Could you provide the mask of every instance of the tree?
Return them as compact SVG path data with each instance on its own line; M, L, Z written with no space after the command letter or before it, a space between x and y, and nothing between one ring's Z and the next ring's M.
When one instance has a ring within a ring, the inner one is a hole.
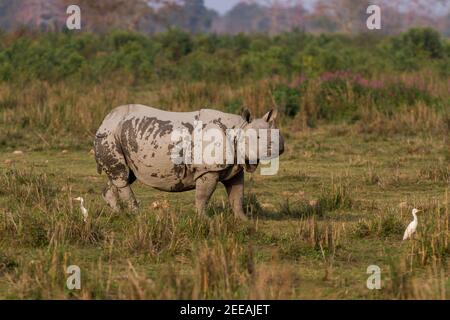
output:
M17 10L20 6L22 1L6 0L0 0L0 28L6 30L8 30L12 29L14 22L14 16L13 16Z
M245 32L266 32L272 34L276 34L296 28L299 29L304 29L306 20L306 11L302 5L300 0L266 0L262 2L246 0L241 2L231 9L223 18L224 22L220 31L232 33Z
M212 24L214 19L218 17L218 15L214 10L210 10L206 8L204 4L204 0L185 0L177 4L176 10L172 9L168 14L170 23L171 26L175 26L190 32L195 33L210 32Z
M153 14L154 10L149 4L149 1L143 0L104 0L100 1L82 0L60 0L67 6L70 4L75 4L80 6L82 13L83 29L96 32L105 32L111 29L118 28L128 30L139 30L142 22Z
M270 27L270 21L263 7L256 3L246 2L242 2L233 7L225 16L224 18L223 28L222 32L232 33L247 32L265 32L269 31Z
M29 28L47 30L53 30L58 28L58 25L61 25L64 20L65 9L61 5L59 0L0 0L0 27L6 30L14 30L24 26Z
M338 28L338 31L346 33L356 33L367 30L366 25L366 9L370 4L369 0L319 0L316 6L316 14L329 17L335 23Z

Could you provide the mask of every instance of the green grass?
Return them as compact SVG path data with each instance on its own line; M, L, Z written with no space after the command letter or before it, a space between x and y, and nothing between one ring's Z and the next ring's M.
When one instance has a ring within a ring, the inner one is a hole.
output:
M352 133L347 127L321 126L317 129L288 134L286 153L282 156L279 175L274 176L246 175L246 204L254 219L245 224L234 220L227 205L224 187L219 187L211 202L208 219L198 218L194 211L194 193L171 194L163 193L138 183L133 186L142 209L139 214L112 213L100 197L107 177L96 174L95 161L88 148L78 147L70 148L64 153L56 148L23 148L24 154L15 156L10 149L4 149L0 158L0 298L189 298L335 298L339 299L420 298L449 298L449 253L448 142L442 137L425 135L377 137ZM403 231L411 219L410 210L413 206L423 208L416 241L401 242ZM70 291L65 288L65 268L73 263L82 269L82 290ZM382 290L371 291L366 288L367 266L377 264L382 270ZM69 201L74 196L83 196L90 213L89 223L85 224L76 203ZM152 202L169 202L170 208L152 209Z
M119 31L106 34L1 34L4 44L0 51L0 298L51 298L112 299L238 298L267 299L328 298L411 299L448 298L450 292L449 273L449 229L450 137L449 43L431 29L413 29L397 36L382 38L363 46L359 36L319 35L289 32L278 35L193 36L174 30L152 37ZM163 193L136 183L133 187L141 206L140 213L112 213L101 197L107 177L98 175L91 149L95 132L105 115L115 106L137 103L174 111L190 111L205 107L236 113L246 105L257 118L274 106L279 109L279 126L286 140L286 151L282 158L277 176L246 175L245 209L251 221L235 221L227 204L225 190L221 185L212 198L206 219L197 216L194 209L194 192L175 194ZM415 241L401 242L402 234L410 220L412 207L423 208ZM82 290L70 291L65 287L68 265L79 265L82 271ZM367 267L374 264L381 267L383 290L371 291L366 288ZM91 216L84 224L78 205L70 199L83 195Z

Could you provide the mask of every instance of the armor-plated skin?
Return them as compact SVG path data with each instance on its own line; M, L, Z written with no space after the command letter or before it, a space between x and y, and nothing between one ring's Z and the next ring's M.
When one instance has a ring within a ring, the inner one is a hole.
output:
M216 110L204 109L194 112L169 112L141 105L126 105L114 109L107 115L96 134L94 145L96 159L99 173L105 171L109 179L108 186L103 195L105 200L114 210L118 210L117 202L119 198L127 202L131 209L137 209L137 202L130 186L136 179L147 185L163 191L172 192L181 192L196 189L196 206L199 213L203 214L207 204L219 181L225 184L235 216L245 219L242 206L244 175L244 166L249 171L254 171L257 165L225 164L175 164L172 158L172 149L176 147L176 142L172 142L172 133L177 130L187 132L193 136L196 121L201 121L203 130L215 129L221 131L225 136L227 129L262 129L275 128L276 111L269 112L263 118L252 121L249 112L245 111L242 116L220 112ZM283 140L280 135L280 155L284 149Z

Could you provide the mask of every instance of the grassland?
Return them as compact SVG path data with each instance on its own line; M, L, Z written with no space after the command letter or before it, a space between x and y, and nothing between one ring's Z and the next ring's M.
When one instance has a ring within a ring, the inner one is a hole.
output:
M255 299L448 299L450 292L449 269L450 175L450 91L449 87L450 43L434 31L417 29L392 38L333 35L309 35L297 31L276 36L192 36L174 31L151 38L120 31L109 35L31 34L1 34L0 54L0 299L53 299L57 298L102 299L250 298ZM193 193L172 194L160 192L137 183L133 186L142 207L138 215L129 212L113 213L100 197L107 177L98 175L91 150L95 131L110 108L129 103L140 103L175 111L187 111L208 107L236 113L245 105L258 117L275 105L280 111L279 126L286 140L286 152L282 156L277 176L246 175L246 206L249 222L235 221L226 202L224 187L218 188L210 205L208 219L195 215ZM415 240L402 242L402 234L411 219L412 207L422 208ZM382 290L368 290L366 284L368 266L377 265L381 268ZM67 290L67 266L79 265L82 275L81 290ZM86 224L73 197L84 196L90 216Z
M6 152L0 156L2 176L0 189L1 219L0 293L2 298L332 298L448 298L450 287L448 280L449 228L449 152L447 139L424 135L382 138L353 134L350 127L330 126L288 135L286 154L282 157L280 173L273 177L247 175L247 209L253 220L245 224L233 220L227 207L223 188L217 191L210 207L210 220L197 218L193 208L193 193L165 194L139 184L134 187L142 208L138 215L127 213L113 214L100 199L106 176L97 176L94 159L88 148L40 151L26 151L19 156ZM411 219L410 210L413 206L423 209L416 240L401 242L403 230ZM65 290L65 267L72 264L79 265L82 271L82 291ZM369 265L378 265L382 271L382 289L371 291L366 288L366 270ZM88 223L84 223L77 204L69 199L82 195L91 214ZM167 204L153 209L154 201Z

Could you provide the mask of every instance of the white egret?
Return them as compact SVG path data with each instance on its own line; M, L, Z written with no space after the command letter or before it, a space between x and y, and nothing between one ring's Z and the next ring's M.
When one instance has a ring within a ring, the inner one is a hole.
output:
M418 223L417 214L417 213L422 211L415 208L412 210L412 214L414 218L413 220L408 226L405 231L403 238L403 240L406 240L412 236L416 231Z
M77 197L79 198L75 198L72 200L79 201L80 201L80 209L82 214L84 218L84 222L87 222L88 216L88 211L84 206L84 199L81 197Z

